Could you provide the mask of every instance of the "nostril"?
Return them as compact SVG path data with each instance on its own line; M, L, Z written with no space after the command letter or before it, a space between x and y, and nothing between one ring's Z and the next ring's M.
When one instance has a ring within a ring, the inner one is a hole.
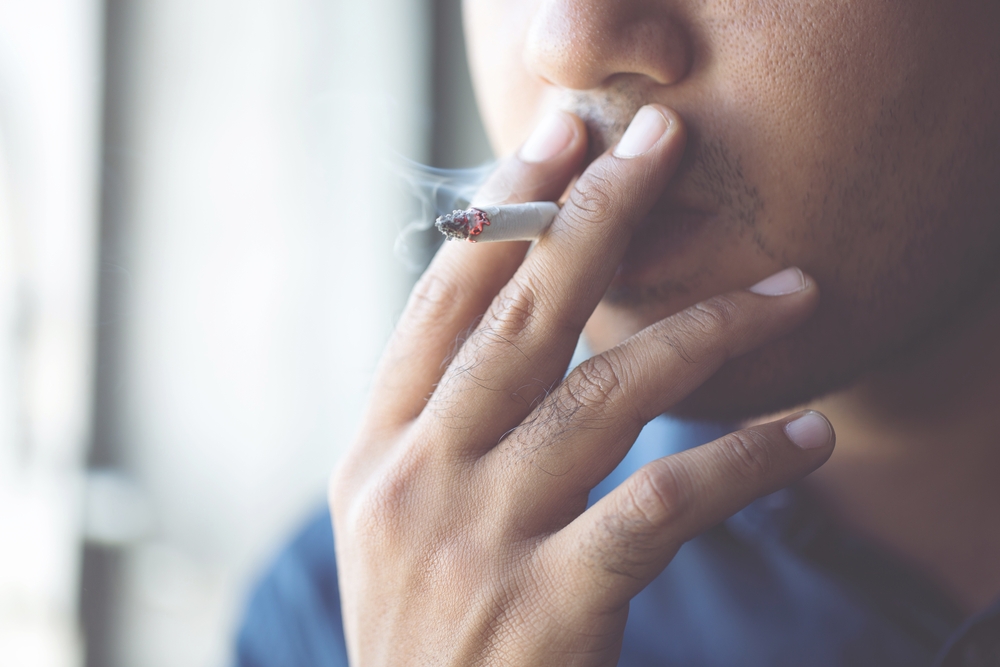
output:
M690 42L681 22L662 13L637 13L622 3L603 0L546 0L539 6L528 29L524 52L526 65L532 73L555 86L575 90L590 90L600 87L610 78L621 74L644 75L660 85L675 84L685 77L691 65Z
M629 24L625 30L626 34L622 36L622 41L631 46L632 51L620 54L620 67L630 73L643 74L661 85L672 85L681 81L689 72L692 62L690 40L687 33L677 21L665 18L657 21L642 21Z

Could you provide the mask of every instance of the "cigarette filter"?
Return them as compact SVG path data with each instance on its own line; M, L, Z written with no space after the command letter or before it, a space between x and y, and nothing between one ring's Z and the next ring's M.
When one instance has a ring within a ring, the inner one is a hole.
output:
M449 240L467 240L471 242L483 242L529 240L535 240L552 222L559 210L559 206L552 202L530 202L528 203L482 207L455 211L437 218L435 225Z

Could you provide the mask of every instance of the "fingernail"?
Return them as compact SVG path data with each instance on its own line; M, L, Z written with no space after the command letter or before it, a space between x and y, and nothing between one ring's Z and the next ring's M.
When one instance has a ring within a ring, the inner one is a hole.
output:
M614 151L614 155L625 158L635 157L643 154L653 147L666 131L669 125L662 113L650 106L645 106L640 109L631 122Z
M793 443L802 449L812 449L827 446L831 441L834 433L832 427L826 418L818 412L808 411L801 416L785 425L784 429L787 436Z
M760 295L769 296L780 296L794 293L803 290L806 286L806 280L800 269L792 267L781 271L761 281L749 288L749 291Z
M555 157L567 148L572 140L575 133L566 114L560 111L552 111L540 122L519 151L519 156L522 161L535 163L549 160Z

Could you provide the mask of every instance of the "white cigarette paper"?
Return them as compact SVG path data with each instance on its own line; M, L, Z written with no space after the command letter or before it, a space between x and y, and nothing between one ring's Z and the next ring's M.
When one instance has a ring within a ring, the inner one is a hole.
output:
M479 207L458 211L436 218L436 227L450 240L467 240L471 242L485 242L531 240L537 239L551 223L559 211L559 206L552 202L530 202L528 203Z

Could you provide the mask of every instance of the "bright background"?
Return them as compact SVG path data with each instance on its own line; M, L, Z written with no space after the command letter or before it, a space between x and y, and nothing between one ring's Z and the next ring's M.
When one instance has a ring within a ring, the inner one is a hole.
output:
M0 0L0 657L0 663L26 667L204 667L225 665L247 589L280 545L322 500L327 476L354 432L371 373L414 275L393 253L394 237L414 207L397 173L401 157L445 167L476 165L490 157L472 104L454 0Z

